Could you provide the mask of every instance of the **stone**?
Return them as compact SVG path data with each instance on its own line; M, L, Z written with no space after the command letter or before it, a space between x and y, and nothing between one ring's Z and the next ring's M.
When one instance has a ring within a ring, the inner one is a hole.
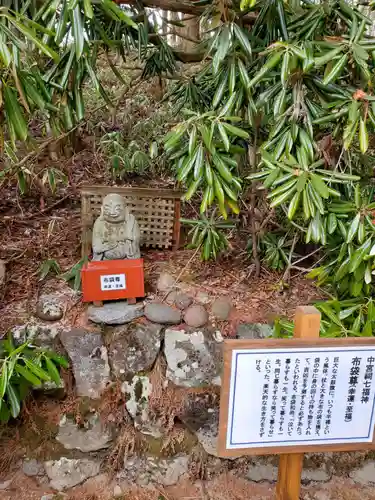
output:
M221 336L219 337L216 332L206 328L201 330L194 330L190 332L183 330L167 329L165 333L164 350L167 363L167 370L166 374L167 378L178 386L189 387L200 387L206 385L220 385L221 381L220 377L222 365L222 359Z
M56 500L56 496L53 494L49 494L47 495L43 495L40 500Z
M129 211L124 199L120 194L112 193L105 196L102 203L101 214L94 223L92 241L93 257L93 261L125 259L140 259L140 230L136 219Z
M150 303L146 304L144 313L147 319L152 322L162 324L179 324L181 321L181 311L177 309L171 307L165 304L159 303Z
M184 320L187 325L195 328L199 328L205 325L208 321L208 314L205 308L201 305L192 305L185 311L184 316Z
M219 419L219 394L211 391L205 392L187 393L184 408L179 417L180 419L192 433L194 433L204 450L210 455L219 458L218 449ZM235 460L235 458L230 457L229 460Z
M84 426L82 427L77 426L74 420L63 416L59 425L59 430L55 440L59 441L67 450L77 449L83 452L92 452L107 448L110 446L112 439L112 432L102 424L97 414L92 414L85 422Z
M148 323L146 324L132 324L116 327L113 329L111 342L109 348L109 358L113 373L117 377L131 374L132 375L142 371L146 371L150 369L154 363L159 353L162 339L162 328L159 324Z
M36 316L45 321L59 321L63 317L64 311L64 303L62 299L61 295L51 293L43 295L39 298L36 308Z
M166 299L167 304L176 306L178 309L183 310L187 309L193 302L193 298L190 296L184 293L176 291L171 291L168 295Z
M44 475L44 469L43 464L34 459L25 459L23 462L22 466L22 470L25 475L29 477L33 477L40 476Z
M190 431L194 432L201 428L208 422L212 420L212 415L219 410L219 395L217 391L208 390L206 391L196 391L198 392L191 391L187 392L184 401L183 409L179 417Z
M145 486L154 483L164 486L171 486L177 483L180 477L188 473L189 456L179 455L172 458L163 458L151 456L137 457L133 457L129 458L124 461L124 468L120 475L130 483L134 483L141 486Z
M53 381L48 381L44 382L41 386L34 386L33 389L36 393L42 393L48 396L52 397L56 399L63 399L66 395L66 388L65 383L63 378L61 376L59 384L57 384Z
M115 485L113 493L113 495L116 499L117 498L121 497L123 493L121 487L119 485Z
M212 313L218 320L223 321L227 320L229 317L232 307L231 301L226 297L220 297L222 298L215 299L215 300L212 304Z
M44 466L47 474L50 480L50 487L58 491L63 491L78 485L85 481L86 479L98 475L100 470L100 464L98 461L91 459L70 459L63 457L58 460L45 462Z
M47 324L44 324L36 320L32 320L22 325L14 327L11 331L12 337L16 345L20 345L27 342L47 350L58 350L58 335L64 329L60 326Z
M87 312L89 320L97 324L116 325L121 325L132 321L142 316L144 307L143 303L129 304L125 301L116 301L104 303L102 307L97 307L93 305L90 305Z
M375 484L375 461L370 461L365 463L361 467L356 469L349 474L350 478L357 483L364 485Z
M208 293L204 291L199 290L196 294L195 299L195 301L199 303L200 304L206 305L210 303L211 301L211 299Z
M324 468L304 468L302 471L302 481L306 483L311 482L325 482L330 480L331 476Z
M264 481L273 482L277 480L278 474L278 468L270 464L254 464L249 467L246 477L250 480L256 482Z
M273 336L273 327L267 324L253 323L243 323L238 325L237 332L237 338L242 339L247 339L251 340L258 339L264 339Z
M11 480L7 480L3 482L0 482L0 491L2 491L6 490L12 485L13 479L9 479Z
M107 350L103 343L102 337L100 333L88 331L83 329L72 329L72 330L61 332L60 337L61 341L71 361L73 372L75 378L77 395L89 397L93 399L99 399L103 391L110 381L110 368L108 362Z
M159 292L161 292L165 293L172 289L175 285L175 280L173 276L166 272L162 272L159 276L156 287Z
M149 411L149 398L152 392L152 385L148 376L136 375L129 381L124 382L121 388L122 392L126 395L126 408L133 420L135 428L144 434L153 436L155 438L159 438L163 435L161 423L155 420Z
M208 454L218 458L218 447L219 425L219 408L213 408L211 414L205 423L195 431L195 435L197 436L198 440Z

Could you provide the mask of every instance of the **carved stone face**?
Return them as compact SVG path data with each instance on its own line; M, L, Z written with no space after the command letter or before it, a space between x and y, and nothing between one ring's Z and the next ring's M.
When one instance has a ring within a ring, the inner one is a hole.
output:
M122 196L118 194L109 194L103 199L102 210L102 215L106 222L116 223L125 221L127 216L127 209L124 200Z

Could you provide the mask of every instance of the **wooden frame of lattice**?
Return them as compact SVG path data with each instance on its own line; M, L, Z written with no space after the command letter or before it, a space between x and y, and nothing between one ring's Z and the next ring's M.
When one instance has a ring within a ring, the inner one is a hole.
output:
M142 188L99 186L84 186L81 190L81 211L82 233L82 257L87 257L91 254L92 230L95 219L99 216L103 198L110 193L117 193L122 195L131 213L136 217L141 233L141 246L163 249L178 249L180 237L180 207L182 192L173 190L165 190Z

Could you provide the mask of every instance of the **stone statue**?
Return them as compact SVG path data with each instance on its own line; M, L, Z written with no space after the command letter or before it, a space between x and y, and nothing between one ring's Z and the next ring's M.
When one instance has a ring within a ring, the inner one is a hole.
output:
M93 260L104 260L135 259L140 258L140 232L138 224L134 216L129 211L122 196L118 194L107 194L103 200L101 214L94 223L92 242L93 254Z

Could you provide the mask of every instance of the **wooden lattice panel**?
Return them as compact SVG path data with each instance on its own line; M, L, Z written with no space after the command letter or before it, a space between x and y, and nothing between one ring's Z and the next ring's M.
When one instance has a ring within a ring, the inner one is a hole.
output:
M141 188L95 186L85 186L81 191L82 233L82 256L88 256L91 251L92 228L95 220L100 214L103 198L110 193L117 193L123 196L130 211L136 218L140 228L141 236L141 246L165 249L178 247L180 231L180 201L182 193L178 191Z

